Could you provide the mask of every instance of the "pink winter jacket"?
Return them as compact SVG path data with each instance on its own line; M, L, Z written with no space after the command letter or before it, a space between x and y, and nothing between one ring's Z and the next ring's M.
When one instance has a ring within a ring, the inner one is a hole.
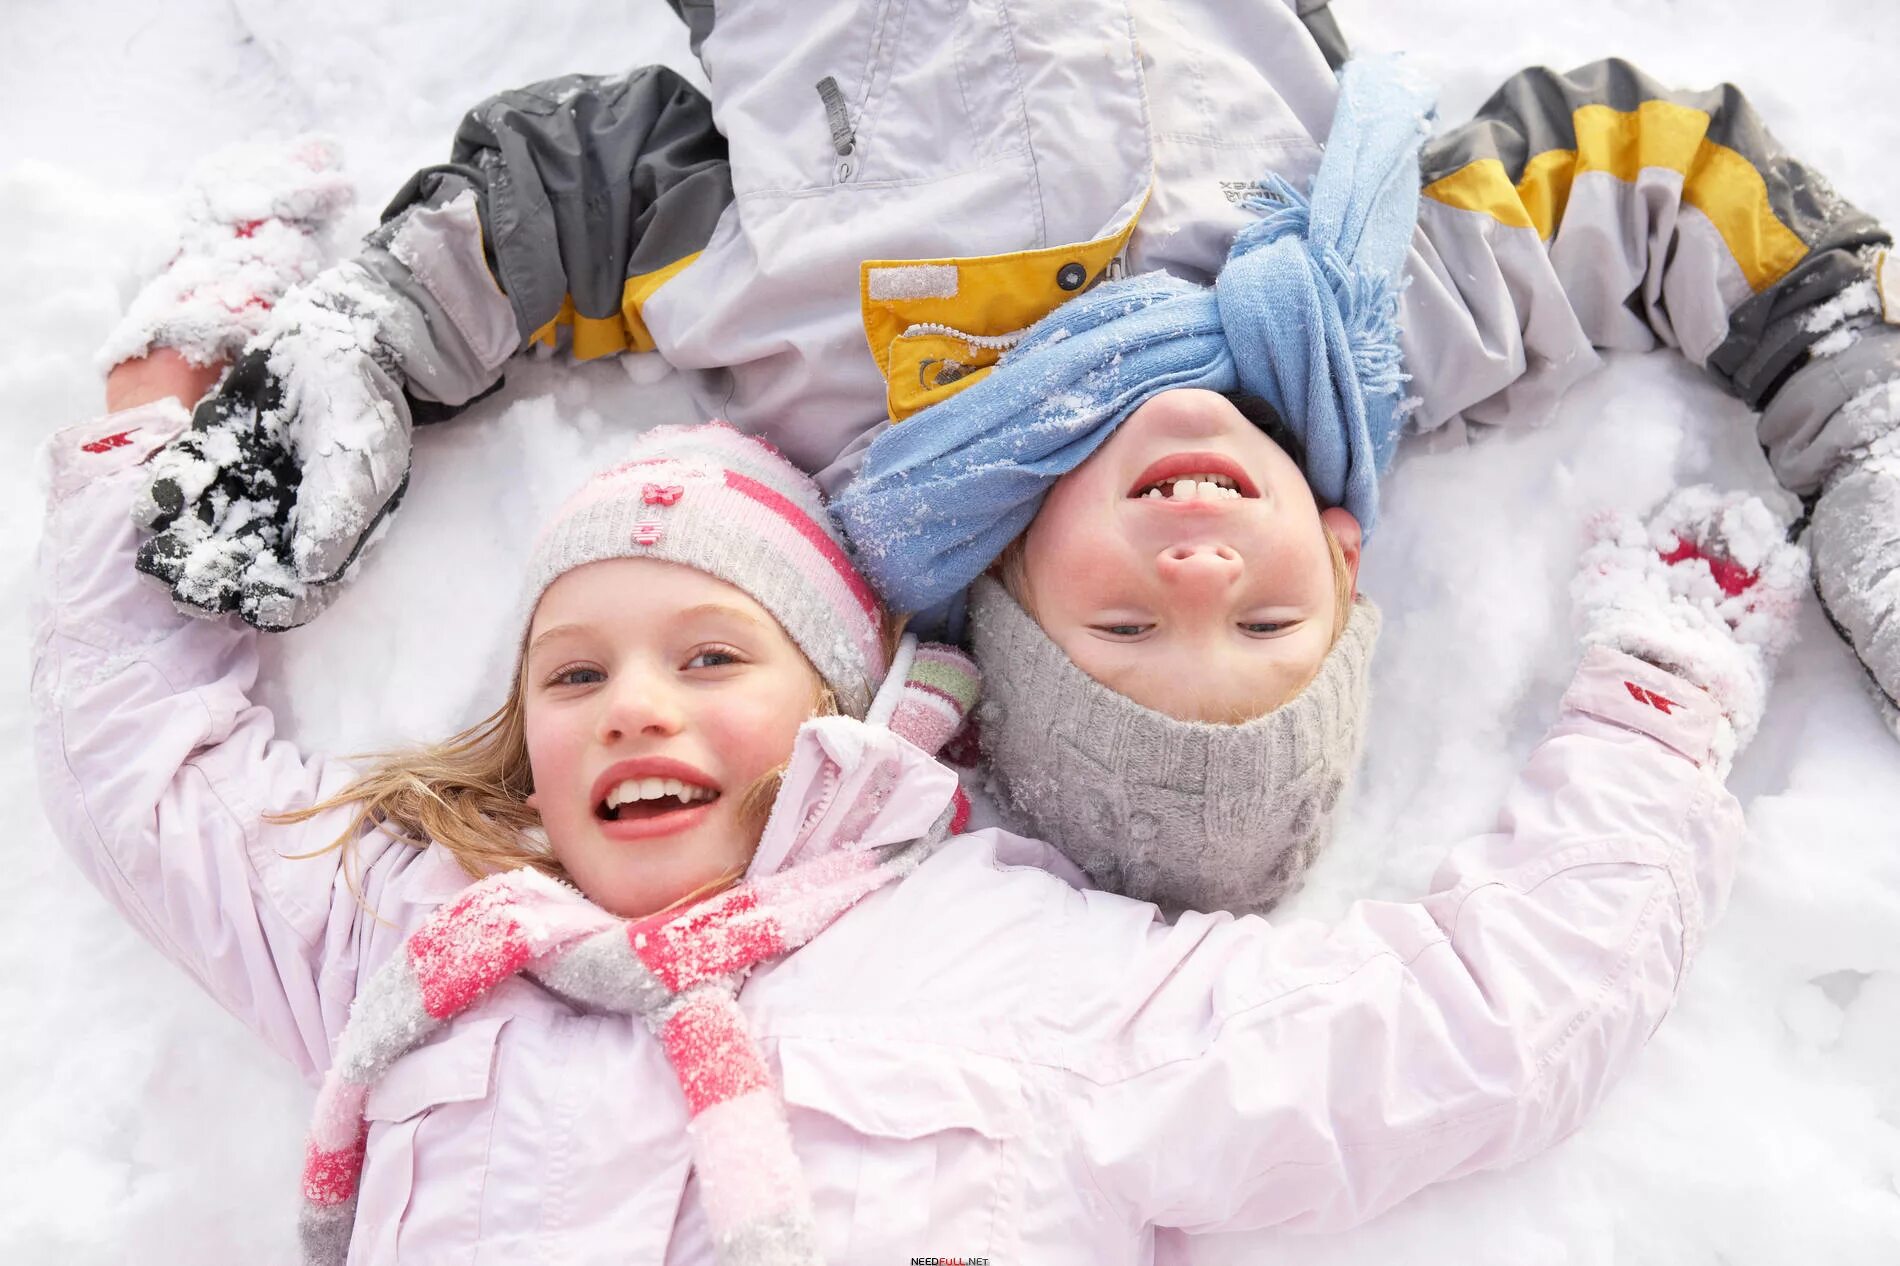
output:
M1047 846L989 829L955 838L910 877L873 894L790 958L756 971L740 996L785 1097L827 1261L883 1266L931 1256L1087 1266L1150 1262L1181 1242L1173 1229L1342 1228L1373 1216L1426 1184L1528 1157L1576 1128L1657 1028L1728 889L1742 824L1737 805L1706 766L1715 719L1706 695L1638 660L1591 651L1489 833L1456 847L1421 901L1360 901L1336 924L1190 913L1168 926L1149 905L1082 888ZM358 986L431 910L469 882L444 852L370 835L360 849L365 915L331 855L285 860L332 839L339 817L277 827L261 817L341 789L353 771L275 742L271 715L246 697L256 672L255 633L233 621L188 620L132 569L135 533L127 514L141 459L185 422L182 410L152 406L68 429L53 438L34 670L37 756L46 808L77 863L138 928L308 1077L323 1069ZM678 1086L654 1037L629 1017L580 1013L516 978L394 1066L367 1101L371 1126L351 1262L710 1263ZM926 823L949 792L941 771L920 761L910 793ZM783 794L813 797L809 758Z

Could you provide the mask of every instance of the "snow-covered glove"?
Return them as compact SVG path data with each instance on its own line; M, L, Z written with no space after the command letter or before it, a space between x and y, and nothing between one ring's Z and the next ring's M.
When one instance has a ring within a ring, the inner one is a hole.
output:
M170 586L176 603L195 614L236 613L261 629L284 629L304 623L325 607L377 524L393 509L407 483L412 416L402 385L400 353L383 336L403 298L355 261L340 264L286 295L215 393L198 403L189 429L152 457L149 484L133 507L134 518L156 533L140 547L136 566Z
M327 257L329 229L353 200L353 189L340 170L340 152L334 142L321 136L303 136L287 142L248 142L224 148L197 165L188 183L175 253L162 271L145 285L100 349L97 360L102 371L162 347L176 348L194 366L230 361L263 328L271 309L288 289L319 274Z
M1626 513L1605 514L1593 521L1572 592L1583 644L1609 646L1665 669L1708 692L1730 728L1716 739L1717 770L1722 773L1759 727L1776 659L1794 639L1796 615L1806 587L1808 561L1804 550L1786 541L1788 524L1755 496L1699 486L1677 490L1644 522Z
M1814 555L1815 585L1827 613L1863 663L1889 726L1900 736L1900 381L1894 380L1858 397L1846 407L1883 411L1887 434L1845 456L1828 478L1812 511L1808 544Z
M373 232L355 256L286 293L218 390L195 409L192 427L152 459L150 484L133 509L136 520L159 533L141 548L138 567L168 584L180 606L199 615L233 611L261 629L283 629L305 623L327 605L406 489L413 422L444 417L501 384L501 369L523 343L510 302L488 270L476 194L462 184L440 181L434 197L413 203Z

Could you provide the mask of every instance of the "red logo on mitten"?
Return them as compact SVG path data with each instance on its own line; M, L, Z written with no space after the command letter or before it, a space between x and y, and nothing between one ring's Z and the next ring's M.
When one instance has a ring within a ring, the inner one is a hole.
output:
M663 485L647 483L642 486L642 498L646 505L671 506L677 503L683 494L684 488L679 485Z
M131 442L128 437L141 428L132 428L81 445L82 451L95 454L106 452L113 448L130 446Z
M1673 708L1682 706L1679 702L1667 699L1633 682L1626 680L1623 684L1634 699L1670 716Z

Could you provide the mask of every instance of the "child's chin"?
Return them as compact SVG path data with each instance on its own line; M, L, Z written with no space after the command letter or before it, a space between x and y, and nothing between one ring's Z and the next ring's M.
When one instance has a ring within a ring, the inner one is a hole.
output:
M631 920L647 918L666 911L716 877L709 875L687 881L657 885L648 883L617 885L610 884L600 885L603 890L600 895L589 893L589 899L615 917Z
M593 903L619 918L636 919L654 915L715 882L731 868L720 842L730 838L733 828L720 817L693 827L642 838L604 838L601 832L585 842L581 858L563 860L573 884ZM606 829L617 824L596 821L595 826Z

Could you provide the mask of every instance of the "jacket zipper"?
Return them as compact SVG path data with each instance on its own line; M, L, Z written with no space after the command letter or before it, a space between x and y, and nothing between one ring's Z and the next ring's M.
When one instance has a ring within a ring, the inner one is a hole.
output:
M815 85L825 110L833 148L837 158L834 170L836 182L841 183L850 179L856 172L855 151L855 132L850 121L848 107L841 89L834 76L826 76Z
M783 870L803 849L815 832L820 821L829 810L841 784L840 767L828 758L823 760L818 776L819 795L805 815L778 869Z
M900 337L924 336L940 336L956 338L978 348L1000 351L1007 351L1015 346L1027 332L1027 327L1000 335L988 336L969 333L944 324L936 323L921 323L912 325L903 330Z

